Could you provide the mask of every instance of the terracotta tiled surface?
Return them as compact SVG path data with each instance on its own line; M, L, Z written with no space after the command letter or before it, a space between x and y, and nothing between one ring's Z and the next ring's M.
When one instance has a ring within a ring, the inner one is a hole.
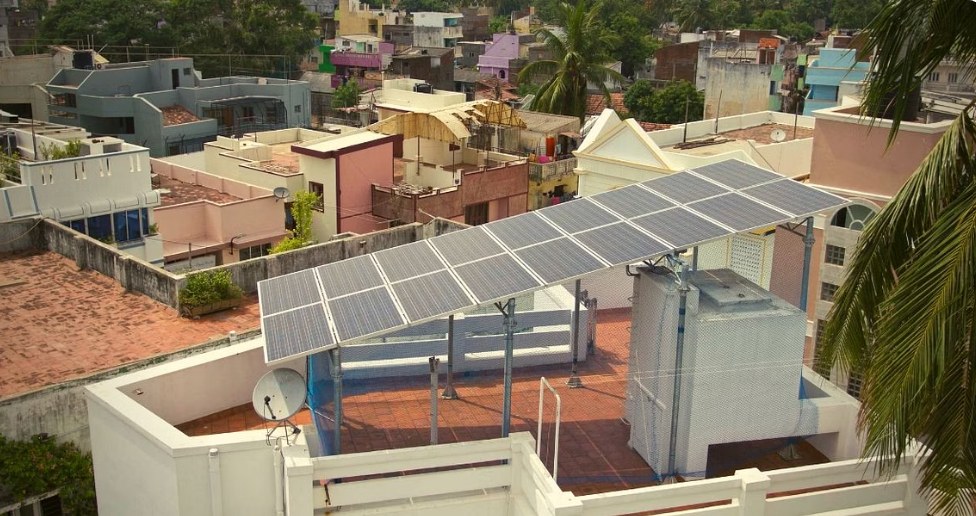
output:
M241 200L239 197L224 193L214 189L198 185L187 183L171 178L163 176L159 176L160 180L159 188L164 189L169 191L169 193L164 193L161 197L162 206L169 206L202 200L208 200L219 204L223 204Z
M139 294L127 293L113 280L91 270L79 271L73 261L54 253L47 252L38 254L11 254L0 256L0 278L13 278L23 282L0 288L0 353L0 399L112 368L119 365L186 348L226 334L232 330L239 332L259 326L257 298L250 298L243 307L194 320L178 317L175 310Z
M176 125L199 121L198 117L181 105L175 105L161 108L163 115L164 126Z
M600 115L607 106L605 97L601 94L592 94L587 97L586 112L587 115ZM624 97L623 93L618 92L610 94L611 102L611 108L625 116L629 111L624 105L623 101Z
M596 356L590 357L579 370L585 388L567 389L568 366L521 368L514 371L511 432L530 431L535 435L537 426L539 377L546 376L562 397L562 422L560 430L559 485L578 494L588 494L656 484L655 475L638 454L627 446L629 426L622 420L630 320L629 309L599 312ZM345 429L342 452L358 452L425 445L429 443L430 400L429 379L422 377L409 377L344 385ZM456 383L461 399L439 402L439 443L446 443L500 437L502 386L500 371L460 377ZM249 406L245 405L180 425L180 429L190 435L218 433L250 428L262 428L264 424ZM749 449L751 445L739 446L738 467L788 467L824 461L823 457L808 447L800 447L805 460L776 463L776 448L767 444ZM551 467L553 454L552 437L553 406L549 397L544 417L542 458ZM297 424L309 423L309 411L303 411L294 419Z
M770 123L743 129L723 132L721 135L727 138L739 140L753 140L760 144L769 144L774 143L770 136L773 130L780 129L786 133L786 137L784 141L789 141L794 139L794 129L793 125L775 124ZM796 139L812 138L814 133L813 129L801 127L796 127Z

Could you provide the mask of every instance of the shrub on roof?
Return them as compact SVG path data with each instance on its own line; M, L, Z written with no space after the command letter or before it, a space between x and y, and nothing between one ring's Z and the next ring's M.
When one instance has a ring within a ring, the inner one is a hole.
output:
M209 305L225 300L241 298L243 294L241 289L233 283L229 270L212 270L189 275L185 285L179 292L179 303L184 307L192 307Z
M0 434L0 484L6 492L0 499L0 506L59 489L59 494L65 514L80 515L92 515L97 514L93 468L91 455L81 452L73 442L59 443L54 438L45 434L39 434L26 441L9 440Z

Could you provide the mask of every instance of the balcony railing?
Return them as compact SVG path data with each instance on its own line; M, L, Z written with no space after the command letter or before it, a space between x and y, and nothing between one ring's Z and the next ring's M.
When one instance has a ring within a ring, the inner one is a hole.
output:
M547 163L529 162L529 180L538 182L556 179L573 174L576 166L576 157L563 159Z
M382 55L378 53L348 52L335 51L330 54L330 59L333 64L339 66L348 66L371 69L380 69L382 66Z

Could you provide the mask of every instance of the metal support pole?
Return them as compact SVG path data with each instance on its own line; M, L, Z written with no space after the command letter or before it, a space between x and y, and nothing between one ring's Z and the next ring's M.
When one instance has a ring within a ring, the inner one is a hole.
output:
M448 361L447 365L446 382L446 386L444 391L441 396L444 399L460 399L453 385L453 370L455 361L454 348L454 314L448 317L448 346L447 357Z
M567 382L568 388L579 388L584 386L578 375L578 357L579 335L580 312L581 280L577 279L575 282L575 287L574 308L572 320L573 327L572 332L572 370L571 375Z
M502 437L508 437L510 430L512 385L512 372L514 348L514 331L516 323L514 319L515 307L515 298L510 298L504 306L496 302L496 306L504 313L505 343L504 377L503 413L502 416Z
M430 444L434 445L438 444L438 372L439 360L435 356L429 357L430 377L431 416L430 437Z
M669 443L668 465L666 482L676 482L677 472L676 460L678 425L683 361L683 355L687 301L687 294L690 289L688 285L688 277L689 269L688 265L682 262L680 273L679 300L678 325L677 329L675 367L674 375L672 408Z
M342 401L342 377L341 354L341 348L337 347L332 351L333 365L332 375L334 384L334 415L335 419L334 438L334 448L335 454L341 453L341 429L343 420Z
M699 248L698 246L694 246L693 251L692 264L692 268L693 272L698 270L699 255Z
M806 218L806 233L803 240L804 246L804 250L802 274L800 289L800 293L799 308L806 314L808 302L809 284L809 280L812 255L812 250L815 240L813 230L813 217Z

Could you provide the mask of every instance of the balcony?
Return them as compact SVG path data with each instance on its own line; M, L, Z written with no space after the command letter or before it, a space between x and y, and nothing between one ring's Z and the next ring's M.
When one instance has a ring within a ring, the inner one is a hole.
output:
M382 55L378 53L346 52L334 51L330 55L331 62L337 66L345 66L370 69L380 69L382 66Z
M546 163L533 162L529 163L529 181L539 182L557 179L573 174L576 166L576 157L568 158Z

